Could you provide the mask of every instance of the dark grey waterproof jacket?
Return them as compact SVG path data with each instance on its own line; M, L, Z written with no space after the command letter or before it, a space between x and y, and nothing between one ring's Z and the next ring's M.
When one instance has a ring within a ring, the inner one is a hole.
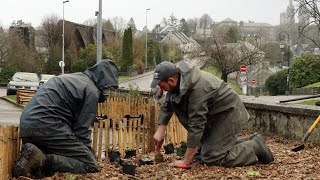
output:
M109 87L118 87L118 70L116 65L110 60L102 60L95 65L84 72L61 75L50 79L37 91L35 95L23 110L20 119L20 137L45 136L75 135L88 146L91 144L91 131L89 128L95 119L100 92Z
M198 68L190 65L183 61L177 67L181 75L179 95L171 94L169 91L166 96L166 105L161 107L160 110L158 122L160 124L167 125L173 113L175 113L182 124L188 131L187 142L188 147L198 147L202 145L207 146L202 148L214 150L218 154L226 152L234 145L241 127L242 121L248 120L248 114L238 95L223 81L209 73L202 71ZM214 137L211 142L207 142L206 136Z

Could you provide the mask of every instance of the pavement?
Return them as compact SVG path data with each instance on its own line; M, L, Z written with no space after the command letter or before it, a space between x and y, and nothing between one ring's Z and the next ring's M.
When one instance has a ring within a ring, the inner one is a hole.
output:
M15 105L15 104L4 99L3 98L5 95L6 97L6 88L1 87L0 90L0 125L18 125L20 120L20 117L22 112L22 108L18 106Z

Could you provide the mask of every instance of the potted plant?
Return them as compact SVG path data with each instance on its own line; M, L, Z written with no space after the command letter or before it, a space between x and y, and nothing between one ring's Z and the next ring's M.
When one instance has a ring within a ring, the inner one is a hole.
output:
M120 160L120 152L116 150L111 149L111 150L108 151L108 155L110 163L111 162L119 162Z
M165 154L170 154L174 153L174 147L172 143L170 143L164 146L165 152Z
M123 173L128 174L134 176L135 174L136 169L137 165L131 160L122 160L122 169Z
M148 157L140 157L139 159L140 165L152 165L153 163L153 161Z
M125 152L125 158L129 158L135 156L136 156L136 150L134 149L127 149Z
M181 157L184 156L185 152L186 152L187 146L186 142L182 141L181 141L179 149L178 147L176 151L177 156Z

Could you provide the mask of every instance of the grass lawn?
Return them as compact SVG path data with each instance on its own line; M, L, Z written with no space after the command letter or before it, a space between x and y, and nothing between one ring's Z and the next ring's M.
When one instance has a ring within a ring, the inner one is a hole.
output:
M299 103L299 104L310 105L315 105L316 102L320 100L307 100L309 101L304 101Z
M8 98L14 101L16 101L16 95L8 95L10 96L5 96Z
M130 77L128 76L119 76L119 80L118 78L119 84L130 79Z
M221 78L221 74L215 67L211 66L209 67L207 67L203 69L203 70L212 74L216 76L217 77ZM241 95L243 94L241 89L234 83L232 82L228 82L228 84L237 94Z

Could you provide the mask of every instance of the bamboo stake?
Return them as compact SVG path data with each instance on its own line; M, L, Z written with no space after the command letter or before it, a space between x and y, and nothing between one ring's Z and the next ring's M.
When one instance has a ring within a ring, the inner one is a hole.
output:
M98 124L96 121L94 124L93 139L93 149L96 153L97 151L97 142L98 138L97 140L98 136Z
M4 180L6 179L5 176L5 172L4 161L5 163L4 159L5 155L4 142L4 137L3 126L0 126L0 180Z
M139 117L138 122L138 127L137 125L138 129L137 132L138 130L137 135L137 147L136 152L137 154L140 153L140 144L141 130L141 120Z
M103 122L105 121L101 120L99 122L99 136L98 151L98 160L101 160L102 148L102 144L103 130ZM102 112L101 110L101 114L102 116Z
M137 119L134 119L133 122L133 133L132 138L133 136L133 142L132 140L133 144L133 148L138 149L139 148L136 143L136 133L137 123Z
M115 149L116 145L116 120L114 119L112 119L112 149Z
M124 154L123 145L123 137L122 133L123 135L122 130L123 132L122 125L122 121L120 118L119 122L118 131L118 144L119 144L118 146L120 154L122 155Z
M132 146L132 119L129 119L128 124L129 122L129 130L128 135L129 145L129 149L130 149L134 148Z
M155 151L155 142L153 138L153 136L155 133L155 106L153 105L151 105L150 112L150 137L149 135L150 143L150 147L149 151Z
M105 125L104 127L105 129L105 155L106 159L108 157L108 153L110 146L110 120L108 119L104 121Z
M127 128L127 119L124 119L124 126L123 124L124 128L124 136L125 138L123 140L124 145L124 149L127 149L128 147L127 141L128 137L127 139L128 136L127 131L128 126Z

